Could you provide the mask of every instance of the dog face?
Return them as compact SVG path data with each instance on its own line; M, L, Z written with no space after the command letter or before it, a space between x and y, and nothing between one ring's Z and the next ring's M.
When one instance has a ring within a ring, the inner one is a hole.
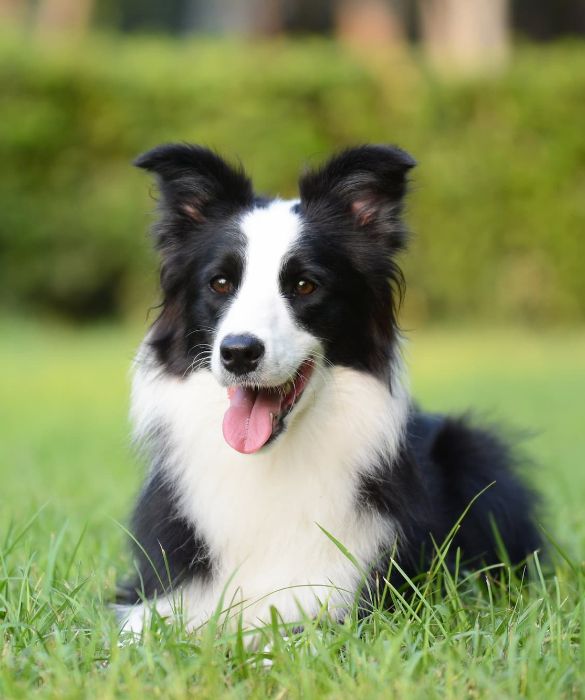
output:
M227 389L230 403L223 425L226 441L240 452L256 452L281 432L315 372L333 364L364 370L388 381L396 332L395 310L400 274L393 256L405 243L405 232L400 218L408 171L415 162L397 147L369 146L348 150L330 160L321 169L305 174L299 182L299 201L267 200L255 196L248 176L207 149L182 144L157 147L139 158L135 164L156 174L161 194L161 217L155 228L156 245L161 254L162 310L148 338L163 369L183 379L196 370L211 371L218 382Z
M233 279L219 271L218 278L230 288L218 290L226 297L226 307L215 333L210 367L218 381L227 386L239 384L278 387L292 379L305 360L322 354L321 341L301 321L298 315L304 302L308 303L310 294L317 293L315 275L299 265L296 249L301 235L302 223L295 204L278 200L243 213L238 221L244 242L240 267L242 273Z

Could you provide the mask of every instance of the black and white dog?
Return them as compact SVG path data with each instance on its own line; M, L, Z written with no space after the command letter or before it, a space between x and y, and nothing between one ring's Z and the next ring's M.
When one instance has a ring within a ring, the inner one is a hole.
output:
M413 159L399 147L365 146L343 151L319 169L301 176L299 200L258 198L247 175L204 147L179 144L160 146L138 158L136 165L156 174L161 197L160 218L154 232L161 259L162 307L137 356L131 408L136 437L149 454L150 469L133 518L138 578L121 597L125 630L140 631L154 608L165 618L179 609L190 629L199 626L221 607L240 612L247 627L269 623L271 606L275 606L283 620L293 622L326 608L339 619L364 587L364 570L379 589L393 558L409 577L421 571L475 496L495 481L471 506L453 543L470 565L498 562L500 537L512 562L518 562L540 545L532 517L532 496L514 475L508 449L496 436L463 420L420 413L410 400L401 353L396 310L401 291L401 274L395 258L406 242L401 212Z

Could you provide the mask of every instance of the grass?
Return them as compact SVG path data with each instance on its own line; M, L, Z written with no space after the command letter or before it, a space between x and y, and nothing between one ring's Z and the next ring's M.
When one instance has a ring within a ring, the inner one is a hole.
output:
M351 618L342 626L308 624L304 633L285 641L271 629L270 667L260 652L247 650L239 634L231 634L212 624L198 635L188 635L180 629L156 625L141 643L121 646L116 623L106 606L117 579L128 571L127 540L122 527L140 479L140 467L130 455L127 433L127 368L141 331L114 327L71 329L5 320L0 322L0 624L0 698L276 697L439 698L490 697L583 698L585 679L584 454L585 332L540 333L516 330L434 330L413 333L409 353L415 395L431 410L461 410L472 404L483 416L536 432L523 448L536 461L526 472L545 497L543 523L563 552L536 569L534 581L527 585L505 570L485 575L447 577L438 566L409 606L398 597L394 612L377 611L362 624Z

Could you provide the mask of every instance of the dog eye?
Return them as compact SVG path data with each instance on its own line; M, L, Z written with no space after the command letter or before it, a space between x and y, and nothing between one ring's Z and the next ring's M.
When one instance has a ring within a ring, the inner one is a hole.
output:
M301 278L295 283L294 288L294 294L301 296L306 296L312 294L316 290L317 286L315 283L308 279Z
M230 280L223 276L220 275L213 278L210 282L210 286L213 291L219 294L227 295L233 292L234 286Z

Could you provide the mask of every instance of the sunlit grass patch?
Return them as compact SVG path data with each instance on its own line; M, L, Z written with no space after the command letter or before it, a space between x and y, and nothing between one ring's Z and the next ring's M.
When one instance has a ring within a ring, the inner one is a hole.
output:
M127 439L127 370L141 330L112 327L75 330L4 321L0 325L0 601L0 698L279 697L449 698L476 697L581 698L585 681L585 575L583 551L585 546L583 399L585 392L585 335L576 332L545 335L516 330L441 330L412 334L411 363L416 397L433 410L462 410L471 405L493 418L539 431L523 448L536 463L525 471L544 496L543 525L551 539L548 556L532 562L530 578L503 566L471 573L462 566L448 571L440 554L430 573L397 590L385 591L391 607L375 606L364 618L354 609L345 621L301 619L302 630L282 624L276 612L262 634L262 644L250 644L247 631L223 624L221 619L191 635L182 626L155 620L143 637L130 644L122 643L117 620L109 607L117 583L131 571L127 536L118 523L124 523L141 476Z

